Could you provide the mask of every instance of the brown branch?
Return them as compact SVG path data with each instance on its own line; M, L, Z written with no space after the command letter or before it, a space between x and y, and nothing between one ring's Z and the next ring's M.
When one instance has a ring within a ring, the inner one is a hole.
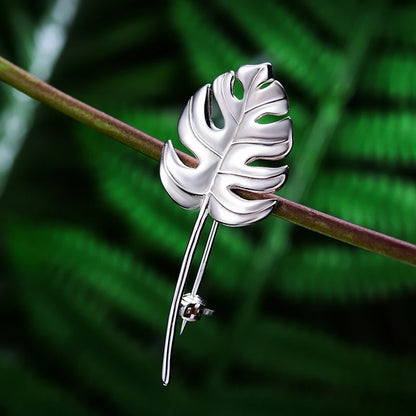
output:
M163 142L135 128L68 95L46 83L10 62L0 56L0 79L10 85L31 97L106 135L156 160L160 160L160 154L163 146ZM181 158L188 163L194 163L190 159L185 153L181 153Z
M274 210L273 214L281 218L306 228L355 246L411 265L416 266L416 246L407 242L392 237L340 219L321 212L286 199L278 197L278 202Z
M158 161L164 143L155 138L120 121L60 91L23 70L0 56L0 79L33 98L118 141ZM416 267L416 246L406 242L345 221L275 195L261 195L245 192L243 195L251 199L267 198L274 197L277 201L273 214L278 217L327 236ZM183 162L192 167L196 167L198 163L196 159L182 152L176 151Z

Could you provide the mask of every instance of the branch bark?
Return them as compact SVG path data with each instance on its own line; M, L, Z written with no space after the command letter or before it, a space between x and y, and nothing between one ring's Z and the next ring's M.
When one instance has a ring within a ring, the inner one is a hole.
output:
M0 79L10 85L33 98L106 135L155 160L159 160L164 143L153 137L135 128L68 95L37 78L0 56ZM273 211L275 216L324 235L352 245L393 259L416 267L416 245L395 238L348 222L275 195L272 196L278 201ZM177 151L178 155L184 163L191 167L195 167L199 164L196 159L183 152ZM255 193L244 192L242 196L252 199L260 199L266 197Z

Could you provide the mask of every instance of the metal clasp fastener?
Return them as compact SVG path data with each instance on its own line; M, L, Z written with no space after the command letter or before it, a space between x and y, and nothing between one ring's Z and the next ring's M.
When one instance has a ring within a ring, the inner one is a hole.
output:
M185 321L190 322L194 322L200 320L202 315L211 316L214 314L214 310L206 308L205 300L198 295L192 295L192 293L188 293L183 295L179 312L180 317Z

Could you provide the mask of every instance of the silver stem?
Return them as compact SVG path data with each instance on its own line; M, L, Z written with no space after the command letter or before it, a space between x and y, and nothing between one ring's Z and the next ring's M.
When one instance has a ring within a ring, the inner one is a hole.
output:
M191 295L195 295L200 285L207 263L213 244L215 238L219 223L215 220L214 220L211 227L206 246L205 247L203 255L197 274L192 290Z
M173 296L168 319L166 333L162 366L162 381L165 386L168 385L170 378L170 366L172 349L175 335L176 324L178 312L186 281L195 251L198 242L204 225L208 215L208 198L205 198L200 210L185 252L180 271Z
M203 255L192 290L191 294L192 296L196 295L202 279L207 263L213 244L219 224L215 219L212 224L206 245L204 251ZM180 334L182 334L186 326L187 321L183 319L181 327Z

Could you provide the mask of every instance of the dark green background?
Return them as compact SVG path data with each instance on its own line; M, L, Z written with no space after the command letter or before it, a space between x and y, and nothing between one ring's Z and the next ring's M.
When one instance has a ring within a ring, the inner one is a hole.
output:
M41 105L12 171L0 204L1 249L0 278L0 410L8 415L178 415L197 414L228 415L280 414L289 415L414 415L416 403L416 269L337 242L272 217L245 229L220 228L201 291L217 315L190 326L175 344L172 381L168 388L162 387L160 375L165 326L173 288L196 213L185 211L172 202L160 184L157 163ZM68 40L50 80L53 85L164 141L171 138L177 147L176 122L188 99L197 89L220 74L241 65L269 61L288 94L296 144L287 162L292 172L281 195L338 217L416 243L416 5L411 1L232 1L192 2L188 0L139 2L83 0L68 34ZM52 2L22 0L0 1L0 54L27 69L31 57L33 33ZM8 108L10 88L0 84L0 113Z

